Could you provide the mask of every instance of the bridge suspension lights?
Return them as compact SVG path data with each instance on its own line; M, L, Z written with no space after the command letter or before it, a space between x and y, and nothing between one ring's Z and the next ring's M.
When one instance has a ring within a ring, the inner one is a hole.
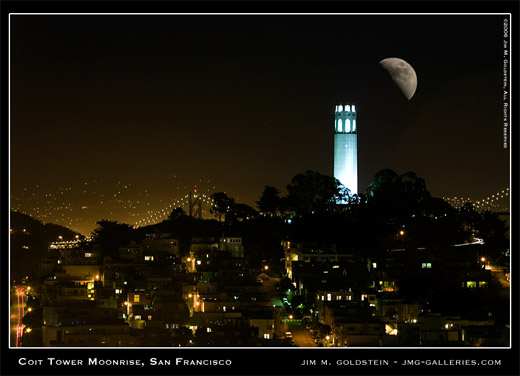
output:
M494 207L498 206L498 200L502 199L508 196L509 196L509 188L506 188L506 189L491 196L480 200L475 202L476 208L479 209L479 208Z
M457 209L465 205L463 204L469 203L474 205L475 209L498 208L500 207L500 202L509 196L509 187L483 199L477 200L471 200L470 198L448 197L442 197L444 200Z
M147 212L151 214L140 220L135 223L134 228L137 228L145 225L149 225L157 223L162 220L166 219L171 212L172 209L180 207L185 209L188 208L189 215L197 214L197 217L202 218L202 205L200 205L200 210L195 212L190 211L189 205L193 202L193 199L190 193L168 205L164 208L154 212ZM196 197L199 203L199 204L204 203L208 205L213 205L213 200L208 196L204 194L195 194Z

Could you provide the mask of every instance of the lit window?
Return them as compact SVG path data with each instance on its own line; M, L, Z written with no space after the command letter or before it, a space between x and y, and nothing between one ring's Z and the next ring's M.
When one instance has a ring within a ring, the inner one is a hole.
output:
M135 320L141 320L141 315L135 315Z
M148 320L152 320L152 315L148 315Z
M346 132L350 132L351 130L351 123L350 119L346 119L345 130Z
M355 132L356 130L356 121L354 118L353 123L352 132Z
M270 334L266 334L268 333L264 334L264 339L270 339Z
M330 301L331 301L331 294L327 294L327 300Z
M152 261L154 260L154 256L145 256L145 261Z
M488 287L488 282L486 281L479 281L479 288L483 288Z
M140 295L136 294L135 296L134 294L134 302L138 303L139 301L140 303Z
M346 105L345 107L345 111L350 112L350 105Z
M341 105L339 105L339 112L342 112L343 110L343 106Z
M353 112L355 112L356 111L355 106L356 105L352 105L351 110Z
M85 258L89 258L92 257L92 253L85 253Z
M338 121L338 132L343 132L342 120L340 118Z
M467 281L466 285L468 289L469 288L476 288L477 286L477 285L476 281Z

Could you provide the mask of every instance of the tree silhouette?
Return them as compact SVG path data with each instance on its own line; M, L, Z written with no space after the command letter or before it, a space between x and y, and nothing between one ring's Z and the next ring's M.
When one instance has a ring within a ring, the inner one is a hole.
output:
M223 192L217 192L210 195L213 201L213 205L210 210L210 213L213 214L221 221L223 216L225 217L228 212L234 207L235 203L234 199L229 197Z
M135 238L136 234L130 225L108 220L105 219L97 222L98 227L94 229L91 236L93 240L94 244L98 245L103 255L111 257L115 259L119 259L119 247L126 245Z
M346 201L349 196L349 191L336 178L324 175L314 171L309 170L304 174L299 174L293 177L290 184L287 186L289 203L297 214L301 215L303 214L330 211L335 207L338 201Z
M180 207L176 207L178 208L173 209L169 216L168 217L169 220L175 220L181 217L185 217L187 215L185 211Z
M276 215L280 208L280 202L279 191L277 188L270 186L265 186L264 190L258 202L256 202L258 207L259 211L265 215L272 217Z
M248 220L256 218L258 216L258 212L255 209L248 205L239 203L236 203L232 206L231 206L226 215L226 220L227 222Z

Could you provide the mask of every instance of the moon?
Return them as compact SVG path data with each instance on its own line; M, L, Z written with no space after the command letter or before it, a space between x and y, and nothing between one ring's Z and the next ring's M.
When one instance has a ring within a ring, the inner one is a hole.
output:
M414 70L410 64L403 60L398 58L393 57L381 60L379 63L390 75L393 80L397 85L409 101L412 98L416 90L417 86L417 76Z

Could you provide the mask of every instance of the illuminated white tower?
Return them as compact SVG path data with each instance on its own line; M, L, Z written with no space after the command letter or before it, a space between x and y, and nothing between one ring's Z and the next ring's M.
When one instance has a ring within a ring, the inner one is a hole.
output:
M337 104L335 110L335 124L334 147L334 177L340 181L340 183L350 190L350 195L358 194L357 148L357 137L356 110L355 105L349 104Z

